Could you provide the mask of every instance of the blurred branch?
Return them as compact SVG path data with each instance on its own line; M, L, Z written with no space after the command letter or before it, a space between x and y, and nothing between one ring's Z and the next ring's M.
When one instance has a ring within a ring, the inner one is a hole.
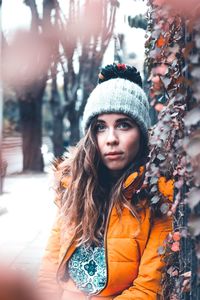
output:
M32 17L31 22L31 28L34 32L38 32L39 28L39 25L41 25L41 20L40 20L38 12L37 7L35 0L24 0L24 4L25 4L30 8Z

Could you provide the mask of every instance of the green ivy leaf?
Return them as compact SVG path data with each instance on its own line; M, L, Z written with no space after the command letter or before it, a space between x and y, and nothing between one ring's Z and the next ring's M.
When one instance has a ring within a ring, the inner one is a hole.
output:
M193 209L200 201L200 189L199 189L195 187L191 188L191 189L187 196L187 202L190 208Z
M196 216L192 215L189 220L188 224L190 228L190 230L194 236L196 236L200 234L200 220L199 216Z
M160 208L160 211L164 214L166 214L169 210L169 204L167 203L163 203Z
M160 197L156 195L151 199L151 203L154 204L158 203L160 199Z
M151 187L151 192L155 192L158 191L157 186L158 185L153 185L152 189Z
M165 248L163 246L159 246L157 250L159 255L161 255L165 254Z
M194 125L198 122L200 121L200 109L195 107L195 108L188 112L185 117L184 120L186 126L189 126Z
M157 158L161 161L164 160L165 160L165 158L162 154L158 154Z
M152 185L157 183L158 181L158 177L152 177L150 180L150 184L152 184Z

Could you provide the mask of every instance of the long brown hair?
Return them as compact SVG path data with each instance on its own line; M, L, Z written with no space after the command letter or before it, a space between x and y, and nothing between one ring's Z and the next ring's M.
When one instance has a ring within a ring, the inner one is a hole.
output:
M70 182L63 196L62 203L63 201L62 211L63 213L65 226L73 232L78 245L85 243L90 244L99 244L103 237L108 213L114 204L120 218L123 208L127 207L139 222L136 205L127 200L123 192L122 187L125 179L130 172L130 168L127 168L117 182L111 183L108 172L100 159L95 132L97 116L96 118L94 118L85 135L76 146L74 150L69 153L68 163L65 170L62 172L70 176ZM139 150L135 160L135 167L144 164L147 152L147 145L143 145L143 138L140 141L140 150Z

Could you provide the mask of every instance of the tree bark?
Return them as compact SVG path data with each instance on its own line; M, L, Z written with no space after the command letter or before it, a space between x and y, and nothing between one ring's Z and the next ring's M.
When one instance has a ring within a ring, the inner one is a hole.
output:
M70 133L70 137L69 144L73 146L78 142L80 138L79 121L79 115L75 108L73 108L69 111L68 118L70 122L70 129L71 127Z
M53 152L55 157L59 157L63 155L64 149L63 130L63 118L64 114L62 110L62 106L60 104L59 96L57 88L58 87L53 84L53 88L51 100L50 102L53 119L52 129L53 133L51 137L53 145Z
M43 158L41 151L42 141L42 103L41 99L35 99L31 96L25 100L19 99L19 103L21 120L21 129L23 141L22 147L23 153L23 171L32 171L43 172L44 165Z
M53 149L55 157L59 157L63 155L64 150L64 146L63 135L62 136L63 130L63 120L62 116L58 116L55 120L54 118L53 127L53 134L52 138L53 144Z

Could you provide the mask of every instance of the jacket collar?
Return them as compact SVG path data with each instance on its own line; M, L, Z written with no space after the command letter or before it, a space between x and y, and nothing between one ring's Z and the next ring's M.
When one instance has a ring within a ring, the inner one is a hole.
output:
M133 196L133 194L137 193L141 190L147 188L147 186L144 182L146 168L145 165L141 165L137 170L133 169L135 170L132 169L129 174L125 180L123 184L123 191L126 198L131 200ZM61 175L62 173L63 172L59 172L61 173L58 179L59 179L60 186L65 189L68 187L70 180L70 176L66 176Z

